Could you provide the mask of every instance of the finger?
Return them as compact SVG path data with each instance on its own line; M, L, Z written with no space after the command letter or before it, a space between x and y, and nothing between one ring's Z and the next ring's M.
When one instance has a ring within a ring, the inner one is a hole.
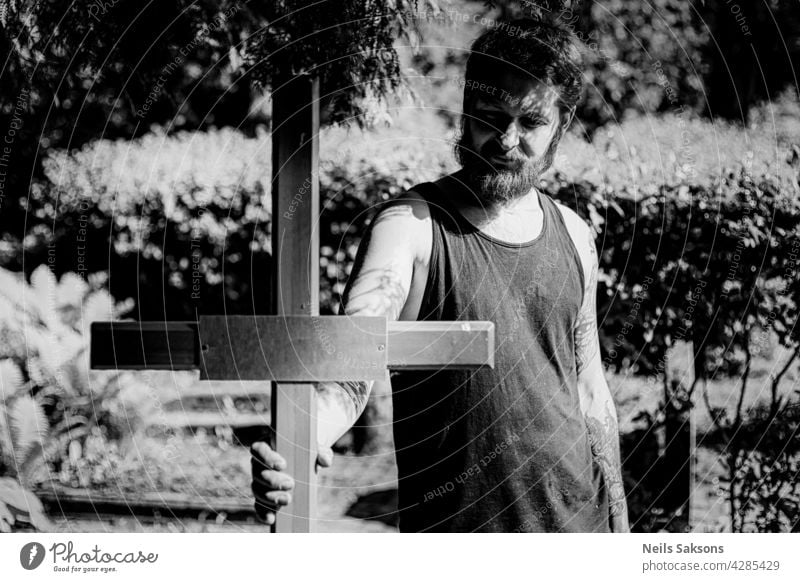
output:
M292 499L292 494L288 492L278 491L268 491L255 494L255 506L260 513L276 513L283 507L291 503Z
M334 455L333 451L330 447L319 449L317 457L317 465L324 468L328 468L332 466Z
M261 522L265 524L270 526L274 524L276 520L276 516L275 513L269 512L263 518L261 517L258 518Z
M282 491L273 491L266 493L265 498L270 502L274 504L279 507L285 506L291 503L292 499L292 495L290 492Z
M267 443L260 441L251 445L252 462L253 467L272 469L277 470L284 470L286 467L286 462L284 458L270 447Z
M276 490L287 491L293 489L295 484L294 479L289 475L285 473L277 471L266 470L254 473L253 478L253 483L254 489L257 485L265 490Z
M268 525L274 524L276 519L276 514L275 510L271 509L271 506L263 503L257 500L254 505L257 520Z
M251 487L256 508L257 515L263 516L267 513L275 513L282 507L291 502L292 498L291 493L270 488L258 483L254 482Z

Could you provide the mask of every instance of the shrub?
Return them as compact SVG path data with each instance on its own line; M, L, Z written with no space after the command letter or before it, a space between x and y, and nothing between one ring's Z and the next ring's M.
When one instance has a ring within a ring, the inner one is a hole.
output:
M747 412L735 433L729 440L726 455L728 473L726 479L733 520L733 531L752 531L765 532L800 531L800 483L797 478L800 471L800 402L796 401L774 410L767 404L760 403Z
M656 378L664 372L668 353L678 340L694 343L697 379L733 373L742 368L747 334L759 323L777 331L790 328L795 312L797 278L792 276L800 238L800 206L798 202L797 159L788 143L800 141L800 135L785 136L777 146L773 137L727 125L668 116L660 119L632 119L616 129L598 132L592 143L562 151L546 187L557 198L576 209L597 227L600 258L599 309L605 362L608 368L631 367L635 372ZM780 311L766 307L780 303Z
M631 366L640 374L659 375L675 341L694 341L701 376L735 372L743 364L742 337L736 322L747 306L748 325L766 321L763 308L770 300L792 303L793 291L778 296L766 282L782 278L798 240L797 157L785 162L793 136L783 135L777 146L770 135L670 114L660 119L635 118L619 127L598 132L590 144L568 135L543 186L549 193L583 215L597 228L602 276L599 291L603 346L607 367ZM25 241L25 265L43 263L55 246L55 270L110 271L110 290L117 296L138 295L137 318L193 318L196 313L267 313L270 305L270 144L266 133L252 139L229 129L205 133L154 134L131 142L100 141L76 153L54 152L44 163L53 185L33 189L29 210L37 219ZM430 179L453 168L451 145L441 122L431 113L410 117L416 134L410 141L402 130L364 133L342 129L328 129L321 135L321 249L322 313L335 311L362 232L382 203L418 182ZM763 302L747 302L756 288ZM747 271L748 265L763 265L758 272Z
M57 281L47 266L41 265L32 274L30 284L16 274L0 268L0 446L0 530L6 530L21 521L39 529L47 527L47 520L28 488L48 478L65 464L80 461L87 438L119 439L141 425L147 409L147 397L135 376L129 373L88 371L88 327L92 321L113 319L131 307L130 303L118 303L102 288L102 278L94 277L90 283L70 272Z
M137 303L137 318L192 319L199 313L267 313L270 305L270 139L265 133L251 139L231 129L202 133L154 134L129 142L99 141L76 152L54 152L43 162L50 183L33 187L27 208L33 223L25 240L10 246L2 260L12 269L50 261L57 272L110 272L110 291L116 296L137 295L148 299ZM433 129L441 125L432 115L430 135L412 142L386 130L352 137L345 128L323 131L320 176L323 209L321 238L322 312L334 312L360 237L378 205L420 181L438 176L451 164L450 145Z

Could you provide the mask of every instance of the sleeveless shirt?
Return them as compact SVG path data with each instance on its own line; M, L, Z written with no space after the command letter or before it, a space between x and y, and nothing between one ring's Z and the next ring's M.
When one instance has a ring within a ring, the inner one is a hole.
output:
M469 371L453 370L403 372L392 377L393 425L399 480L399 527L401 531L486 532L608 532L608 503L601 471L593 459L578 395L573 329L584 297L584 278L581 261L558 208L546 194L539 195L544 218L541 233L528 243L514 244L498 240L478 230L447 202L436 183L425 183L412 188L427 200L432 220L433 240L428 277L418 320L489 320L495 323L495 367Z

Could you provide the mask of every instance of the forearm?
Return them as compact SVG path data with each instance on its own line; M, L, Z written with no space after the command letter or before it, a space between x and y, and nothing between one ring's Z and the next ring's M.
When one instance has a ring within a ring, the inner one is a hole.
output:
M390 322L399 318L409 294L415 264L419 256L423 256L420 247L426 236L430 237L430 222L420 219L427 211L427 205L424 200L413 200L409 198L397 201L381 210L367 230L361 242L353 268L342 298L342 312L348 316L385 316ZM317 385L318 441L321 446L330 447L353 425L365 409L374 382L326 382ZM424 256L428 256L430 252L428 247Z
M366 406L372 386L372 382L337 382L317 383L317 438L320 448L326 448L332 446L357 420Z
M622 476L618 424L615 408L610 397L593 402L591 407L584 412L592 454L602 473L605 481L608 498L610 518L613 531L629 531L627 508Z

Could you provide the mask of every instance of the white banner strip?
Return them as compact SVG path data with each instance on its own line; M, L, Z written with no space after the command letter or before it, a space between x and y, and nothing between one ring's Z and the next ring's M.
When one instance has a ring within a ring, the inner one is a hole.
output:
M380 536L368 534L303 535L241 534L133 534L24 534L0 536L0 569L2 580L100 580L129 581L156 580L212 582L320 580L324 582L366 580L417 582L441 581L574 580L737 580L800 581L800 538L790 534L560 534L474 535L433 534Z

